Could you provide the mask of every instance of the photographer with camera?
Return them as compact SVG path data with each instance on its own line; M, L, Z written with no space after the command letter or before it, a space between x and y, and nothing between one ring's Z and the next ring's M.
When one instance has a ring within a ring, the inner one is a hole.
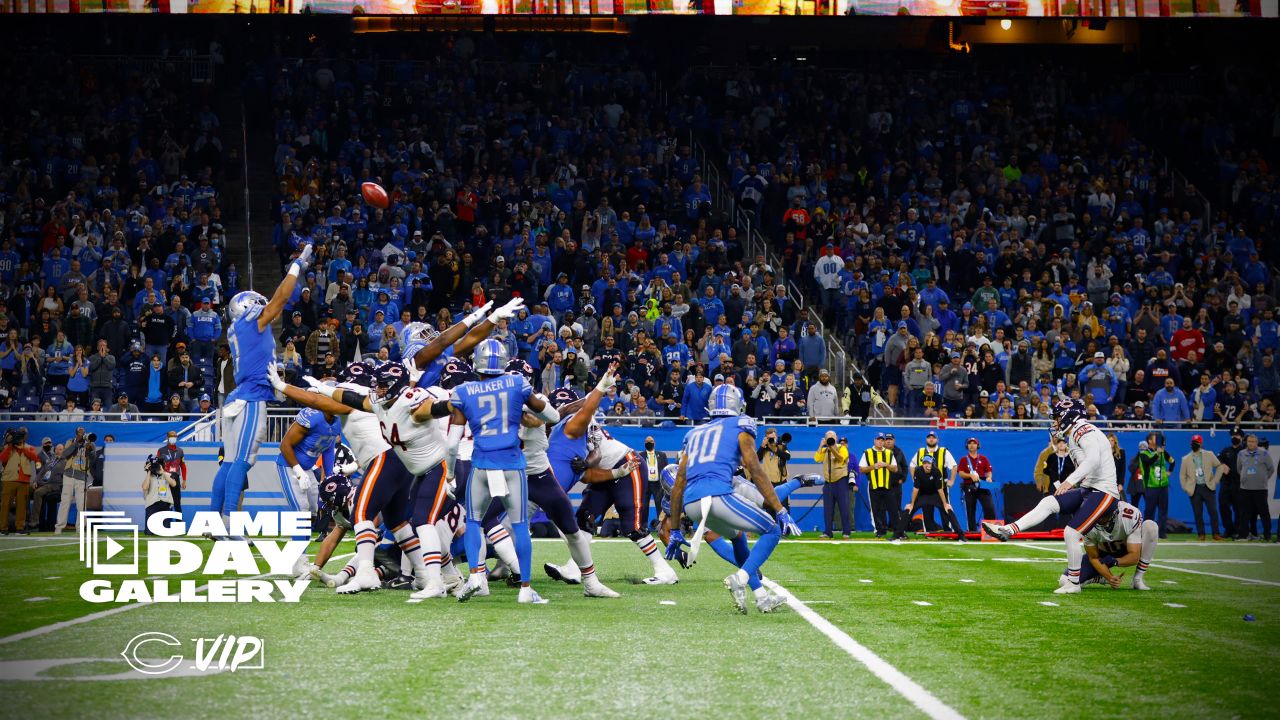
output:
M141 486L144 496L145 514L149 525L149 518L156 513L172 510L174 506L173 490L177 487L178 481L166 470L164 461L154 455L149 455L144 464L145 475ZM152 534L148 527L147 534Z
M62 455L65 448L60 444L52 448L49 460L40 467L33 482L32 504L30 517L27 528L46 532L53 526L44 522L45 506L47 502L54 513L62 492L65 461Z
M843 538L848 539L853 531L849 476L848 470L849 454L847 443L838 443L835 431L826 431L821 446L815 451L814 461L822 467L824 528L823 537L832 539L834 532L834 512L839 509Z
M27 429L23 427L6 431L0 451L0 520L0 535L8 535L10 531L9 524L9 504L16 502L16 532L23 535L27 534L26 525L31 482L37 471L39 455L34 447L26 443Z
M84 427L78 427L74 438L67 442L62 456L66 461L63 473L63 486L54 533L59 535L65 530L71 505L74 503L78 512L84 512L86 497L86 488L90 481L93 463L96 455L95 435L86 435Z
M791 457L788 447L791 437L790 433L785 433L779 438L776 429L768 429L761 446L757 452L758 458L771 484L776 486L786 481L787 477L787 464Z

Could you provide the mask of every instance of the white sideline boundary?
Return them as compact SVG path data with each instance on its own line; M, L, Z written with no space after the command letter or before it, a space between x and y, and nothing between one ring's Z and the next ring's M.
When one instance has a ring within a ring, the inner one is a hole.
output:
M1149 567L1165 570L1169 570L1205 576L1241 581L1252 584L1258 584L1276 587L1280 587L1280 582L1248 578L1180 567L1153 563ZM1014 542L1009 544L1032 549L1067 554L1065 549L1032 544L1024 542ZM1176 548L1177 545L1170 545Z
M8 547L0 548L0 553L24 550L38 549L78 544L78 541L63 541L59 542L44 542L33 545L27 545L16 547Z
M849 655L869 669L874 674L933 720L965 720L965 717L869 649L859 643L842 630L823 617L780 585L770 580L764 580L764 584L777 593L787 598L789 606L811 625Z
M154 602L141 602L112 608L69 620L59 622L0 638L0 646L52 633L62 629L87 623L95 620L154 605ZM339 556L330 557L330 562L350 558L356 553L349 553ZM264 573L247 579L259 579L270 576L270 573ZM209 585L205 584L196 589L197 593L207 589Z

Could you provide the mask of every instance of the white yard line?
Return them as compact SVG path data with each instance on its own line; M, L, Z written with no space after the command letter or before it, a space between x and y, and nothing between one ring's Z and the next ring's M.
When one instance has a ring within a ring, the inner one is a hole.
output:
M846 633L795 597L785 588L772 581L766 580L765 584L775 592L788 598L788 605L810 624L853 658L865 666L874 674L927 715L934 720L964 720L965 717L869 649L856 641Z
M156 604L151 602L141 602L112 608L69 620L55 623L5 637L0 637L0 645L7 644L45 635L66 628ZM331 557L330 562L351 557L356 553L350 553L340 556ZM271 573L264 573L247 579L259 579L268 577ZM207 589L209 585L205 584L195 589L197 593Z
M0 548L0 553L32 549L36 549L78 544L78 541L63 541L59 542L46 542L34 545L28 545L17 547L10 547Z
M1266 585L1280 588L1280 582L1256 579L1191 569L1171 565L1157 564L1153 563L1150 567L1224 579L1228 579L1246 582L1246 583ZM1058 548L1032 544L1023 542L1015 542L1010 544L1026 548L1066 554L1065 548ZM1178 545L1171 545L1172 548Z

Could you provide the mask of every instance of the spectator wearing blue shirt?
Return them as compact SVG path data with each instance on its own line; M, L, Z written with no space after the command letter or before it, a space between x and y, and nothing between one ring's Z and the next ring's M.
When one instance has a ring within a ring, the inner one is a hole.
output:
M1176 306L1172 301L1166 304L1166 313L1160 317L1158 326L1161 339L1164 344L1169 344L1173 336L1182 326L1183 319L1177 312Z
M1181 424L1187 422L1191 419L1191 411L1186 397L1183 391L1176 387L1173 377L1166 377L1164 381L1164 387L1156 392L1152 399L1152 417L1160 422Z
M723 314L725 310L724 304L716 294L717 290L715 286L708 284L703 292L703 296L699 298L699 303L702 308L705 321L708 325L713 326L717 323L719 316ZM708 282L705 277L702 282Z
M1255 351L1262 352L1269 350L1275 352L1280 351L1280 322L1276 322L1274 309L1268 308L1262 313L1262 318L1254 329L1253 336Z
M707 380L700 365L695 369L695 377L693 381L686 384L681 401L681 408L684 417L698 425L705 422L708 417L707 405L712 389L711 383Z
M1197 422L1212 422L1214 418L1214 409L1218 399L1218 394L1214 380L1209 373L1201 373L1199 385L1192 391L1190 401L1193 420Z
M812 377L816 377L817 372L825 363L827 349L824 339L818 332L815 323L808 323L807 331L800 339L798 343L798 355L804 366L806 374Z
M1094 403L1102 414L1109 415L1119 385L1119 381L1114 371L1106 364L1105 355L1101 350L1094 353L1093 362L1081 370L1077 377L1078 384L1085 396Z
M198 361L202 358L212 361L215 343L220 336L222 331L219 315L211 309L208 302L202 299L196 299L196 312L191 314L190 324L191 330L191 338L190 353L193 359Z
M984 314L987 324L988 331L994 334L997 329L1004 329L1008 330L1012 326L1012 322L1007 313L1000 309L997 300L993 299L989 299L987 305L989 306Z
M569 284L569 278L567 273L561 272L556 279L556 283L547 288L544 297L551 312L557 323L562 322L565 312L573 310L575 303L575 297L572 289Z
M919 297L921 302L933 307L935 317L940 317L941 305L945 303L949 304L949 297L946 291L937 286L937 279L931 275L926 281L925 287L919 291Z

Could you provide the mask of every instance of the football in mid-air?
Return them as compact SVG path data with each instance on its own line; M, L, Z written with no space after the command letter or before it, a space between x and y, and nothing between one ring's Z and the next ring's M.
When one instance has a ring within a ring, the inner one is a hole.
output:
M379 184L372 182L366 182L361 185L361 190L363 197L369 204L381 209L386 209L389 205L389 197L385 189Z

